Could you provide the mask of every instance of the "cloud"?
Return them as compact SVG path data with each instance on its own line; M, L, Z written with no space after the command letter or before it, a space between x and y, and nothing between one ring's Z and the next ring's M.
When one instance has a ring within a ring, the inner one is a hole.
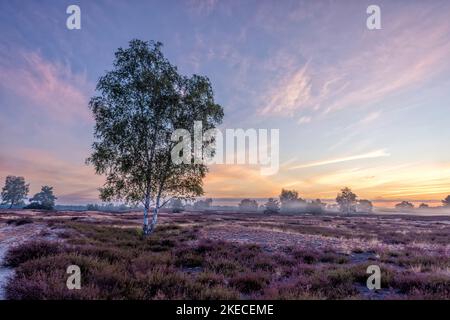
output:
M366 125L373 122L379 118L381 114L381 112L377 111L376 112L372 112L366 115L364 118L360 120L358 124L361 125Z
M259 109L262 115L290 116L295 115L306 109L317 112L322 116L347 108L362 108L418 86L438 75L444 68L448 68L447 60L450 55L450 24L447 16L439 6L428 6L429 10L424 10L424 6L418 3L412 5L408 12L397 10L391 7L392 15L386 14L385 20L395 18L395 22L385 23L382 30L376 31L350 28L354 20L341 24L353 41L344 47L341 42L343 40L332 32L337 19L342 14L341 10L337 10L333 19L327 15L318 15L315 22L309 22L304 27L312 34L297 37L303 41L296 43L290 38L290 43L283 46L283 50L274 56L283 58L276 63L289 66L289 73L282 66L268 84L264 101L269 101ZM291 58L296 56L300 60L308 60L307 64L296 67ZM329 53L323 51L324 46L330 48ZM319 28L311 28L319 24Z
M29 182L31 187L30 194L33 194L39 191L42 185L50 185L54 187L55 193L61 203L68 201L72 203L77 202L83 202L83 200L98 201L98 193L97 188L103 185L104 178L95 174L93 168L88 166L83 163L72 163L48 152L36 149L24 148L20 148L9 154L0 154L0 178L2 182L8 175L13 175L24 176L27 182ZM74 194L83 194L83 198L77 199Z
M284 77L279 85L274 87L267 96L268 103L261 111L262 115L275 114L289 116L294 114L294 112L303 107L308 105L312 98L311 93L311 78L307 71L308 64L305 64L302 68Z
M387 157L391 155L388 153L383 149L380 150L378 150L362 154L345 157L338 158L321 161L304 164L293 166L290 167L289 170L314 167L327 165L332 164L345 162L358 160L363 159L377 158L382 157Z
M265 197L269 195L274 195L279 193L279 185L276 176L265 176L261 175L259 166L243 165L212 165L204 181L205 189L206 194L211 197L241 197L244 195L247 197Z
M312 118L308 116L303 116L299 118L297 122L299 124L305 124L311 122Z
M80 74L75 74L68 66L57 63L53 63L44 59L41 55L35 52L24 52L19 51L18 56L14 58L14 62L8 62L8 58L5 58L4 62L0 64L0 86L29 102L28 107L38 113L42 112L47 116L59 122L75 122L79 121L88 122L93 121L88 108L89 95L93 90L94 86L89 83L84 75Z
M321 189L332 187L336 188L347 185L353 188L359 196L366 197L370 199L442 199L449 194L450 186L450 164L416 163L406 163L402 164L372 167L347 169L323 174L316 176L313 180L314 185Z

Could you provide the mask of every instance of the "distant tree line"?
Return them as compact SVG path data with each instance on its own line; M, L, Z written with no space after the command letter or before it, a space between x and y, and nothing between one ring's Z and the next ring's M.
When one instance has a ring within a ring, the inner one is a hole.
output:
M281 193L278 198L269 198L267 202L263 205L259 206L256 200L247 198L240 201L239 206L240 211L247 212L256 212L260 210L269 214L280 213L321 213L333 207L333 205L328 205L319 199L308 201L300 197L296 190L290 190L282 189ZM26 183L24 177L11 175L6 177L5 184L2 189L1 196L2 201L1 204L13 208L53 210L57 199L53 192L53 187L49 186L42 186L41 191L37 193L29 199L29 204L25 205L30 185ZM373 205L371 201L364 199L358 199L357 195L349 188L345 186L338 194L336 198L336 202L340 212L346 214L357 213L371 213L373 210ZM173 213L181 212L188 209L199 210L207 210L212 208L213 199L209 198L196 200L193 204L186 203L180 198L172 198L165 207L171 209ZM101 211L116 212L133 210L138 208L138 205L131 206L124 204L116 205L112 203L105 204L88 204L84 207L90 211ZM403 201L395 205L395 209L414 209L414 204L407 201ZM442 201L443 207L450 207L450 194ZM421 203L418 208L421 209L428 209L429 205L425 203Z
M124 204L120 204L116 205L112 203L106 203L104 204L87 204L85 208L89 211L93 211L114 212L125 212L135 210L139 208L137 205L131 206Z
M29 192L29 184L26 183L24 177L10 175L6 177L5 184L2 189L1 196L2 200L1 204L9 206L10 209L14 207L23 207L27 209L33 209L54 210L55 202L57 198L53 193L53 187L47 186L42 186L41 191L37 193L31 198L29 199L30 203L26 207L24 200L26 200Z
M322 213L327 209L327 205L319 199L308 201L300 197L296 190L290 190L282 189L279 199L270 198L264 206L264 213L276 213L280 212L287 213ZM345 213L364 212L371 213L373 208L372 203L368 200L360 199L362 200L357 200L357 196L349 188L345 187L341 191L335 198L341 212Z

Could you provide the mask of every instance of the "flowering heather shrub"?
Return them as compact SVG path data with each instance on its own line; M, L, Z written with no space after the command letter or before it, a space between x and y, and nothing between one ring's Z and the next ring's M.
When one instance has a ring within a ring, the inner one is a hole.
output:
M190 251L186 251L182 250L184 251L177 252L176 256L177 256L175 263L178 266L185 267L189 268L202 266L204 258L202 256Z
M67 228L65 243L31 242L9 251L6 260L8 265L16 267L16 274L8 284L6 290L7 298L14 299L237 299L241 298L272 299L350 299L366 297L367 265L376 264L381 265L381 296L389 298L421 298L446 299L450 298L448 273L444 273L449 264L447 253L427 253L424 248L411 246L403 249L380 246L374 251L360 249L347 255L329 247L318 249L299 246L283 247L275 252L259 246L221 241L197 239L198 228L162 224L150 237L143 237L139 230L131 228L118 228L76 221L60 223L56 221L53 225L57 228ZM82 290L68 290L66 286L66 267L73 264L80 266L82 274ZM442 271L434 274L436 268Z
M241 292L246 294L261 290L269 283L271 278L269 274L264 272L256 272L254 273L241 273L237 275L230 279L230 285L237 289Z
M216 273L210 272L203 272L199 274L198 274L196 278L197 282L210 286L222 285L225 284L225 280L224 276Z
M126 261L132 258L132 254L130 252L122 250L115 248L110 248L103 246L102 247L96 246L88 246L81 247L77 247L72 249L65 249L68 251L72 251L80 254L86 256L97 258L108 261L108 262L113 263L117 262Z
M255 272L256 271L260 270L269 272L273 272L274 271L276 267L276 263L275 262L271 256L257 256L252 262L251 260L252 268Z
M211 287L203 288L200 290L194 290L194 294L192 295L192 299L201 300L235 300L239 298L239 292L231 288L228 288L224 286L214 286L216 287Z
M315 263L319 261L319 253L315 251L308 250L302 249L294 249L292 252L293 257L299 261L304 263L311 264Z
M22 263L26 261L43 257L56 254L61 251L60 245L56 243L49 242L43 241L37 242L29 242L22 245L18 247L13 248L9 250L5 257L4 262L5 266L12 267L17 267Z
M135 274L144 274L150 269L160 266L167 267L173 264L175 260L172 254L167 252L162 253L149 253L145 255L141 255L135 258L130 261L130 265L131 271Z
M450 297L450 276L434 275L427 275L422 273L406 272L402 272L391 278L389 285L399 290L403 294L407 294L410 298L429 299L441 299L444 297Z
M140 283L144 284L144 294L143 299L150 299L154 298L157 293L162 293L166 296L172 298L182 298L187 285L191 280L183 273L173 268L169 267L160 267L148 271L147 274L142 277L139 277Z
M207 268L217 273L222 274L226 276L232 276L242 268L240 264L236 261L227 259L228 258L213 258L209 255L206 259L205 264Z

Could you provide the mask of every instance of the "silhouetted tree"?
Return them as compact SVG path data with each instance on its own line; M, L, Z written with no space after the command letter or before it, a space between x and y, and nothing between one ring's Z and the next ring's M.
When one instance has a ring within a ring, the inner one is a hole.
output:
M424 203L421 203L419 206L420 209L424 209L429 208L429 205Z
M193 204L194 209L201 210L209 209L211 207L212 203L213 202L211 198L208 198L204 200L198 200Z
M356 203L357 195L352 192L350 188L346 187L340 190L342 191L337 195L336 202L338 203L341 212L348 214L356 211Z
M175 129L183 129L190 133L194 132L195 121L201 122L202 135L206 130L214 129L223 119L223 108L214 102L213 90L208 78L196 75L189 78L179 74L177 68L166 59L161 51L161 43L132 40L126 49L119 48L115 55L113 69L100 78L96 88L100 95L92 98L89 104L95 120L95 141L92 146L93 151L87 162L95 167L96 174L106 174L106 182L100 190L100 196L103 201L123 200L129 203L142 203L144 207L144 218L143 231L145 235L150 234L156 225L159 209L173 197L190 199L203 194L203 181L208 167L203 163L191 162L187 164L172 162L172 150L181 142L170 139ZM213 138L200 142L202 149L214 144ZM149 223L149 212L150 206L154 207L151 223ZM191 160L191 153L182 155Z
M12 208L14 206L21 205L25 202L22 201L27 198L26 197L29 191L29 184L26 185L24 177L14 176L7 176L5 181L5 185L2 189L1 195L2 199L2 204L9 204L9 208Z
M317 214L323 213L326 207L326 204L319 199L315 199L317 200L312 200L312 201L306 204L306 206L304 206L303 211L308 213Z
M246 199L242 199L240 203L239 204L239 209L243 211L257 211L258 209L258 204L256 200Z
M169 207L171 208L173 213L178 213L183 211L184 209L184 207L181 199L177 198L173 198L169 203Z
M357 210L359 212L372 213L373 209L373 205L371 201L363 199L358 201Z
M30 200L31 204L30 203L30 208L33 207L33 203L34 204L34 208L45 209L49 210L53 209L54 205L55 205L55 201L57 198L53 193L53 187L47 186L42 186L41 190L40 192L35 194Z
M323 202L319 199L314 199L316 200L312 200L311 203L312 204L322 208L322 209L326 208L326 203Z
M279 213L280 209L279 201L273 198L269 198L268 201L269 202L266 202L264 206L265 208L264 213L271 214L275 213Z
M407 201L402 201L402 202L395 205L396 208L401 209L410 209L414 208L414 205L411 203Z
M450 195L449 195L443 200L442 201L443 205L447 207L450 207Z
M281 210L286 212L291 211L293 211L305 206L306 202L305 200L299 197L298 192L294 190L290 190L282 189L280 196L279 196L281 204Z

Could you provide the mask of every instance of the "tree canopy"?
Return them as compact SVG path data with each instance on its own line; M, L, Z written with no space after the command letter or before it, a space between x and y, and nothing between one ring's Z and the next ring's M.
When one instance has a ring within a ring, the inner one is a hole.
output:
M202 180L208 170L204 163L175 164L171 158L171 151L178 141L172 141L171 136L176 129L184 129L193 132L194 121L201 121L203 132L215 128L223 119L223 108L215 103L211 83L207 77L196 75L188 77L179 74L177 68L166 59L161 51L162 43L150 41L131 40L127 49L119 48L115 54L114 68L99 79L96 90L100 93L91 99L89 104L95 120L95 141L92 146L93 151L87 162L94 166L97 174L106 175L106 182L100 190L100 196L103 201L122 200L132 203L142 203L144 207L144 233L149 234L155 226L158 211L171 197L190 198L203 194ZM148 211L151 204L154 208L152 224L148 225ZM210 140L203 142L203 148L214 142Z
M1 194L2 200L2 204L10 204L9 208L12 208L14 206L23 204L23 200L27 198L26 197L29 191L29 184L26 184L24 177L14 176L7 176L6 178L4 188L3 186Z
M357 195L351 191L351 189L347 187L344 188L340 190L342 191L337 195L336 200L340 208L341 212L346 213L351 213L356 211L356 205Z
M42 186L41 190L40 192L35 194L30 200L32 203L36 203L40 206L45 209L53 209L54 205L55 205L55 201L57 198L53 193L53 187L47 186Z
M298 209L306 204L306 202L304 199L300 198L298 192L295 190L290 190L282 189L280 196L279 196L281 204L281 210L286 212Z
M406 201L402 201L402 202L395 205L396 208L403 209L410 209L414 208L414 205L410 202Z
M243 211L257 211L258 209L258 204L256 200L248 199L242 199L239 204L239 209Z
M264 213L270 214L279 213L280 209L279 201L273 198L269 198L267 202L264 205L265 208Z

